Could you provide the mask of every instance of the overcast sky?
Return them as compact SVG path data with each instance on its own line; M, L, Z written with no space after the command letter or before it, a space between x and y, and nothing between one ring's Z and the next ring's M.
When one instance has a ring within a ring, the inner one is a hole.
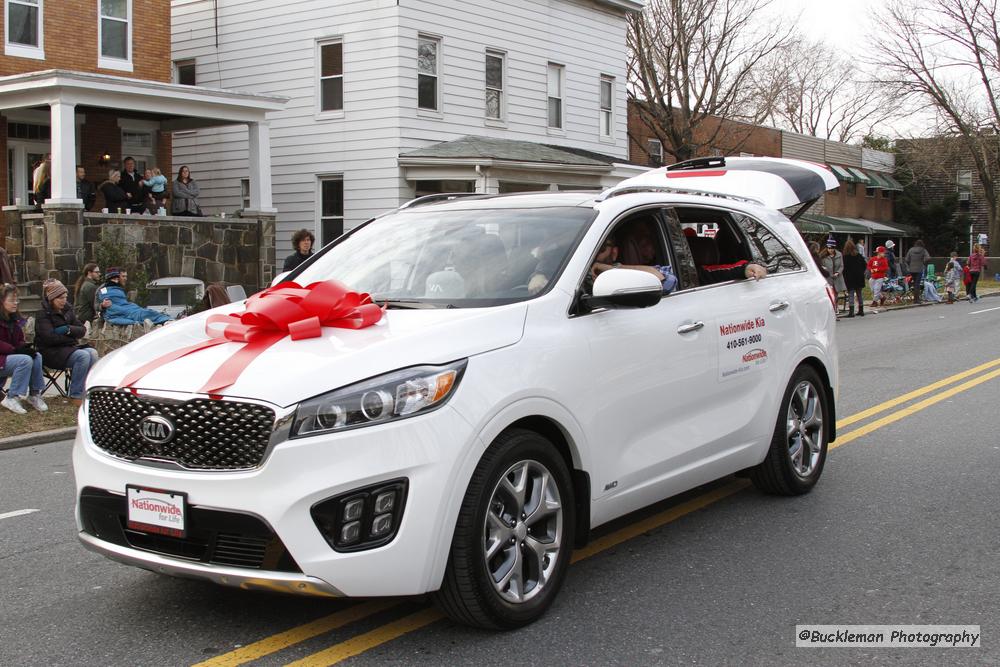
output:
M792 15L801 12L800 26L805 35L812 39L818 39L856 54L862 50L870 23L869 19L870 7L878 5L870 0L837 0L836 2L828 0L775 0L775 7Z

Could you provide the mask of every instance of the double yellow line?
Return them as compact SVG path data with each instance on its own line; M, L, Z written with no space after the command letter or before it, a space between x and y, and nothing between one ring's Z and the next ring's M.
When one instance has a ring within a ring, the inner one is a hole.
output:
M935 382L839 420L837 424L839 436L829 449L844 445L956 395L1000 376L1000 359L996 359ZM235 667L264 657L385 611L398 607L401 603L392 599L382 599L360 603L343 610L199 663L193 667ZM426 608L357 635L289 664L295 667L325 667L365 652L444 618L436 608ZM583 560L719 501L748 487L747 480L738 479L597 539L573 553L572 562ZM926 398L845 433L843 429L930 394Z

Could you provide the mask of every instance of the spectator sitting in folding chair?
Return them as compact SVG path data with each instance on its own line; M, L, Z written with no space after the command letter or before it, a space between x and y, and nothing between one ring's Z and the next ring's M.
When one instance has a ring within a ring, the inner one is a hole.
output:
M103 319L110 324L126 326L133 324L141 324L148 319L155 325L164 323L172 320L170 316L155 310L144 308L128 300L125 288L127 273L115 267L108 269L105 276L106 282L98 291L96 301L103 304L106 300L112 304L101 312Z
M59 280L48 280L43 285L43 296L42 311L36 317L35 345L42 355L44 366L55 371L70 370L69 398L78 405L82 402L87 374L98 359L97 351L81 341L87 331L79 321L72 306L68 302L68 290ZM54 384L58 378L50 376L50 384Z

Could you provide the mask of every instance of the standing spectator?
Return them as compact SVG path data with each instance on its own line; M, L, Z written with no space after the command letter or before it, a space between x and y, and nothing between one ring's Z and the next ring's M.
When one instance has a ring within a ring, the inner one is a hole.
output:
M844 262L843 254L837 248L837 242L835 238L831 236L826 240L826 248L822 251L821 258L822 263L828 274L827 280L836 293L838 303L840 296L846 292L846 284L843 276Z
M903 262L905 270L911 277L911 287L914 297L914 303L918 304L922 302L923 286L922 281L926 265L930 258L930 254L926 249L922 240L918 239L907 253Z
M143 185L148 189L154 208L151 212L155 212L160 208L164 207L166 196L165 192L167 181L158 167L155 167L151 170L147 170L146 177L143 181Z
M50 166L50 162L43 162L34 170L33 190L36 209L40 210L43 203L51 197L51 189Z
M889 279L893 279L899 276L899 269L897 259L894 253L895 244L891 239L886 241L885 245L886 251L886 259L888 263L888 272L887 276Z
M885 255L887 249L883 246L876 247L876 254L867 261L867 268L871 276L870 281L870 285L873 297L872 307L876 307L884 304L885 299L882 295L882 286L888 270L888 264Z
M84 266L80 276L74 286L74 308L77 319L82 323L92 322L98 315L95 299L101 278L101 271L98 265L94 263L89 263ZM103 307L109 306L111 302L107 302Z
M855 317L855 301L858 308L858 316L864 317L863 289L865 282L866 261L853 242L849 240L845 244L843 252L843 261L844 267L843 276L847 293L848 318Z
M32 190L36 193L35 202L38 206L44 201L39 199L37 195L38 189L37 185L45 181L49 176L51 169L51 153L46 153L44 159L35 165L32 174ZM44 168L44 179L40 174Z
M313 254L312 247L315 242L315 237L311 232L306 229L301 229L292 236L292 244L295 252L285 258L282 271L285 272L292 271L308 259Z
M970 275L970 283L968 289L969 302L976 302L980 300L977 293L977 284L980 277L981 273L987 269L987 263L984 250L980 244L974 244L972 253L968 259L968 267Z
M4 284L0 293L2 300L0 307L0 378L12 378L9 392L0 405L17 414L23 414L27 412L21 403L22 399L39 412L45 412L48 408L41 396L44 386L44 378L42 368L42 356L36 352L32 346L25 344L23 326L25 321L18 312L18 302L17 287L12 284Z
M121 172L115 169L109 170L108 179L99 186L99 188L104 197L106 207L110 213L127 213L129 210L129 201L127 193L121 188L119 184L121 180Z
M110 305L102 311L102 316L106 322L116 325L142 324L147 319L154 324L160 324L172 320L169 315L150 309L144 308L128 300L125 288L127 280L127 273L115 267L107 269L105 285L98 290L96 298L103 302L110 301Z
M173 215L192 216L198 216L202 215L197 199L200 194L199 187L192 177L188 166L181 166L172 187L172 211Z
M68 304L68 289L59 280L48 280L43 286L43 296L42 311L36 318L36 328L35 341L46 367L54 369L69 369L71 373L71 381L69 397L76 405L81 405L87 374L98 358L97 351L89 346L80 342L86 333L86 329L76 317L73 307Z
M77 198L81 199L83 203L85 211L89 211L94 205L96 201L96 190L94 185L90 181L86 180L86 169L81 165L76 165L76 186Z
M957 252L952 251L944 273L946 290L948 297L948 304L954 303L964 276L963 268L960 261L957 258Z
M855 247L858 253L863 259L867 260L866 247L863 238L857 242ZM846 250L846 243L845 245L845 252Z
M822 257L823 253L820 248L819 243L815 241L811 241L809 244L809 250L814 262L825 279L830 280L830 276L826 269L823 267Z
M130 211L134 213L142 213L145 209L145 204L141 185L142 177L136 170L136 163L133 157L126 157L123 162L124 168L119 185L126 194Z

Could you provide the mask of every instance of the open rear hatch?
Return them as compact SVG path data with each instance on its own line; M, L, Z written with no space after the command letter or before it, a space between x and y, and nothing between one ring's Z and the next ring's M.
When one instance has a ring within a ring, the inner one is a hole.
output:
M711 157L699 158L652 170L625 180L601 194L600 200L621 193L649 190L665 190L735 198L752 201L772 209L798 208L790 218L796 219L827 191L840 186L836 176L826 166L802 160L764 157L740 158Z

